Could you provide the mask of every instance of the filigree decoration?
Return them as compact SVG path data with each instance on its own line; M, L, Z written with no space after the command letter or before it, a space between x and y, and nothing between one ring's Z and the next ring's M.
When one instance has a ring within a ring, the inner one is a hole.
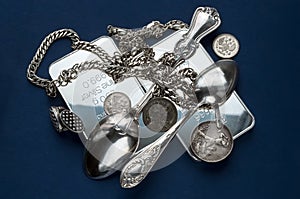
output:
M147 149L143 155L137 155L137 156L134 161L128 163L129 165L123 172L124 174L120 180L121 186L125 188L129 188L134 186L140 183L146 176L153 166L153 162L155 162L158 158L160 154L161 149L161 145L159 144Z

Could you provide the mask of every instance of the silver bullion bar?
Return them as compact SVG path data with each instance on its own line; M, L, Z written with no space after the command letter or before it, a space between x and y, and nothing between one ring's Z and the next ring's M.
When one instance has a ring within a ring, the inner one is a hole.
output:
M144 94L146 90L142 86L138 79L134 77L126 79L120 83L114 84L113 80L109 76L97 69L93 69L79 73L79 76L69 84L66 86L57 87L66 104L69 109L81 118L85 129L82 134L79 135L84 145L95 125L106 116L104 105L105 98L113 92L121 92L127 95L131 102L132 107L137 104ZM62 70L71 68L75 64L93 60L100 60L96 55L90 52L82 50L76 50L54 62L50 65L49 72L52 79L56 79L62 71ZM140 140L138 150L157 139L162 134L160 133L154 132L147 128L142 121L142 117L141 116L139 121L140 125ZM110 56L119 51L111 37L103 36L91 42L97 45L104 49ZM185 150L180 150L174 154L175 158L180 156ZM178 146L178 143L173 144Z
M66 86L57 87L60 93L69 109L71 110L81 118L84 124L85 129L81 137L81 138L84 143L99 120L106 116L103 105L106 96L115 91L125 93L130 99L132 105L135 105L144 94L142 89L136 78L130 78L123 81L121 83L115 84L111 77L110 77L100 70L94 69L80 72L78 77ZM49 71L51 78L55 79L58 77L62 70L70 68L75 64L93 60L100 60L96 55L90 52L82 50L76 50L51 64ZM106 36L103 36L93 41L93 43L105 49L107 53L111 56L118 51L118 49L112 39Z

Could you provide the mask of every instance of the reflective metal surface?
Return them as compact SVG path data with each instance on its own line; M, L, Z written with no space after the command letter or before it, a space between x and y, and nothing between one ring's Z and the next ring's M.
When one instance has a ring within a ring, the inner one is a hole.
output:
M192 57L198 45L200 44L200 40L209 33L216 29L221 23L221 20L219 14L215 8L209 7L199 7L195 11L187 33L184 34L182 39L181 39L177 42L175 47L174 50L175 54L179 55L185 59Z
M109 94L113 92L120 92L126 94L129 98L132 105L135 105L144 94L143 90L138 82L137 78L130 78L125 80L117 85L113 82L112 78L99 70L92 69L81 73L80 73L76 79L66 87L59 87L58 89L70 110L71 110L82 119L85 129L82 135L80 135L81 140L85 143L85 142L97 123L107 115L104 110L104 101ZM89 52L80 50L71 53L51 64L49 71L50 75L53 79L57 78L63 69L67 69L71 67L75 64L90 60L98 60L99 58L95 55ZM104 48L109 55L113 55L113 53L119 51L110 37L103 36L93 42L93 43Z
M208 96L205 100L211 105L213 105L215 112L215 121L209 121L199 124L192 134L191 139L191 144L190 148L197 158L204 161L209 162L216 162L220 161L224 159L231 153L233 146L233 137L227 127L222 123L221 118L220 112L219 105L224 103L231 96L236 84L237 74L237 66L235 62L231 60L222 60L217 62L216 61L217 68L213 69L210 68L215 66L213 65L207 68L200 72L199 77L196 82L195 91L198 101L202 100L204 96Z
M98 70L93 69L79 74L78 78L66 87L60 87L58 88L68 107L81 118L84 124L85 130L82 134L78 134L85 145L89 136L99 121L107 115L104 110L104 106L103 104L106 97L113 92L121 92L127 95L130 99L132 106L135 106L139 100L143 97L145 90L141 85L140 81L135 78L129 78L117 84L113 84L112 79L108 76ZM60 73L64 69L71 67L75 64L88 60L97 60L98 58L94 55L88 52L79 50L71 53L53 63L50 67L49 72L52 78L55 79ZM139 123L140 124L139 131L140 141L138 146L138 150L157 139L162 134L150 130L143 122L142 118L140 116ZM171 163L182 155L186 150L182 147L178 147L178 141L170 144L177 150L175 151L171 151L168 155L164 155L161 159L161 163L156 164L157 167L154 169L159 169ZM107 37L102 37L92 42L100 46L111 55L118 50L111 38ZM89 156L95 167L98 161L90 156ZM152 83L148 81L149 88L151 87ZM99 176L99 171L97 168L95 171ZM178 112L177 121L180 116ZM171 33L168 31L167 35Z
M251 129L254 125L255 121L253 116L236 92L235 91L225 103L220 106L220 114L222 117L222 122L227 126L231 133L234 139L238 138L240 136ZM195 160L199 161L199 158L195 157L193 153L190 148L190 142L192 131L196 127L198 126L200 122L210 121L214 120L215 116L214 110L200 109L191 117L179 131L177 135L178 138L185 148L191 157ZM194 55L183 64L178 67L177 70L188 67L193 69L198 73L202 71L213 63L213 61L204 48L200 44ZM156 57L162 56L163 52L172 51L176 43L188 30L179 30L170 35L153 46L153 48L156 53ZM146 86L144 87L148 87L152 85L145 81L140 81ZM179 111L178 115L181 115L181 111Z
M205 96L205 99L210 105L221 104L225 102L231 95L235 86L237 77L237 65L235 61L231 60L221 60L200 72L196 80L195 85L195 93L199 103Z
M91 133L87 142L86 147L87 150L85 154L84 163L84 170L88 176L94 179L101 179L106 177L110 175L121 168L124 164L129 158L136 149L138 145L139 140L138 135L139 130L137 121L133 120L132 121L132 117L124 117L124 113L115 113L117 114L110 115L106 117L99 122Z
M218 104L227 99L227 95L233 92L234 87L236 78L236 65L234 61L226 60L222 60L217 62L211 66L206 70L199 74L199 79L198 77L194 88L198 93L201 88L207 90L212 87L214 89L210 92L200 92L204 95L197 94L199 103L195 108L189 109L185 115L174 125L164 134L152 143L143 148L140 152L136 153L124 167L121 172L120 181L122 188L131 188L136 186L146 177L169 143L177 133L178 129L186 122L187 122L192 115L196 112L198 108L205 104L209 104L212 102ZM196 136L193 137L197 139L193 141L195 147L197 141L199 141ZM223 81L211 81L212 77L213 78L218 80L220 79ZM228 156L228 154L220 154L218 150L217 158L219 154ZM230 134L226 134L232 139ZM196 157L202 158L202 156L198 156ZM216 131L217 133L220 131Z
M137 104L126 113L122 113L112 114L107 116L100 121L96 126L90 135L87 141L86 147L87 151L85 155L85 169L87 174L94 174L90 177L97 179L101 179L107 177L115 171L121 169L122 166L128 161L130 156L135 152L138 146L139 140L139 116L144 107L152 97L152 93L154 89L154 85L153 88L148 91ZM95 164L94 158L98 159L98 164ZM95 176L95 172L93 172L98 170L98 176ZM93 155L94 159L89 156Z
M106 96L114 90L126 93L134 106L144 94L146 90L151 87L152 83L144 80L139 80L143 86L141 87L137 80L133 78L126 80L117 86L110 83L111 78L97 70L91 70L81 75L79 79L66 87L60 87L59 91L70 109L78 115L83 121L86 128L82 141L84 142L97 122L106 115L103 108L103 103ZM220 107L220 111L223 123L227 126L235 139L253 127L254 123L254 119L252 115L235 91L232 96ZM190 149L190 141L192 130L201 122L214 119L214 110L199 109L193 116L180 130L177 136L192 158L198 160ZM55 79L63 69L67 69L71 67L75 64L87 60L98 59L95 55L85 51L75 51L52 64L49 71L52 78ZM178 67L178 70L186 67L190 67L199 72L211 65L213 61L202 46L199 44L194 56L189 59ZM176 43L188 30L180 30L175 32L168 31L167 37L161 40L153 46L155 53L155 57L158 58L165 52L172 52ZM141 141L140 148L150 143L161 135L148 129L142 120L140 122L140 135ZM111 55L118 49L109 37L101 37L94 42L101 47ZM180 148L175 152L167 155L163 154L159 161L155 166L153 170L166 166L164 162L169 161L170 163L184 152ZM86 81L94 79L96 74L103 78L101 81L89 88L83 88L83 86L79 86L75 89L76 85L87 85ZM98 86L103 86L104 90L100 93L97 93ZM84 102L76 101L76 99L89 99L88 103ZM178 120L183 114L178 110ZM95 107L93 98L99 101ZM129 88L127 84L136 85ZM152 44L158 42L151 40ZM175 139L173 144L176 144ZM173 140L170 144L172 145Z

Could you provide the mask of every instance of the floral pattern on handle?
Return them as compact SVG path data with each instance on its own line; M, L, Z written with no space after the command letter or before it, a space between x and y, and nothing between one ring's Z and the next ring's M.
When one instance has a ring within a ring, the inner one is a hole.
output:
M121 186L124 188L130 188L140 183L147 175L160 155L161 149L161 144L158 144L145 150L145 152L138 155L135 158L128 162L126 169L122 172L123 174L121 179L120 180Z

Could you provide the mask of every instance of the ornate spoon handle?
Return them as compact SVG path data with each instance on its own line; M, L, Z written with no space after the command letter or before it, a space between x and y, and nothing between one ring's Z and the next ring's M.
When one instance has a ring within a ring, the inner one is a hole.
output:
M134 155L131 159L123 168L120 178L120 183L123 188L130 188L134 187L140 183L148 174L158 159L169 143L183 124L189 119L202 104L201 101L197 106L187 112L184 117L180 120L174 125L165 133L154 142L150 144L145 147L138 153Z
M185 59L191 58L196 50L197 46L200 42L201 39L209 33L216 29L221 23L221 20L219 14L215 8L209 7L198 7L194 13L189 29L187 33L183 35L183 38L176 43L174 50L175 54L179 55L180 56Z

